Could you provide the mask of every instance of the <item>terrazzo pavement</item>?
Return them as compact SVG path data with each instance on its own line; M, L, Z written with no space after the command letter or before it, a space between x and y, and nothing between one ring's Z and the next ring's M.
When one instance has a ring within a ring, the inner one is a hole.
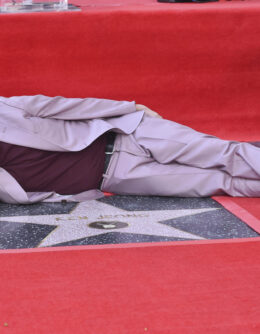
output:
M179 198L148 196L124 196L116 195L105 197L101 199L82 203L41 203L29 205L13 205L0 203L0 249L9 249L33 248L42 247L82 245L109 244L174 241L243 238L258 237L259 235L241 220L228 211L211 198Z

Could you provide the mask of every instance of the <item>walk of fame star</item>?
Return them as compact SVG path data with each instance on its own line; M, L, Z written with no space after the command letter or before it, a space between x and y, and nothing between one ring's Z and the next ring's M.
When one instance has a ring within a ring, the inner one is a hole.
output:
M170 226L161 223L167 220L217 210L219 208L188 209L174 210L135 211L128 211L94 200L80 203L68 214L40 215L33 215L9 217L0 217L4 221L26 223L32 223L36 224L57 226L48 236L44 238L38 247L50 246L61 243L111 232L120 232L136 234L193 239L205 239L199 236L179 230Z

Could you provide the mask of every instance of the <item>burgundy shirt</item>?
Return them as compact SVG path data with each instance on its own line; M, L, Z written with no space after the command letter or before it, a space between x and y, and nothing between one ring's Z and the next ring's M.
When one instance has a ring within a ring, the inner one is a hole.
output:
M6 143L0 141L0 165L16 179L26 192L31 192L35 191L37 192L54 191L61 195L75 194L92 189L97 189L101 181L104 170L105 157L106 135L104 134L93 142L90 146L80 151L74 152L57 152L47 151L25 147Z

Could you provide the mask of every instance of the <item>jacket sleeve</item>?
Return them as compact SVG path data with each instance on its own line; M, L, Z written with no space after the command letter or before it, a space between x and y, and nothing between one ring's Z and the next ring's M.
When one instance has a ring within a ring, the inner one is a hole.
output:
M84 98L65 98L60 96L54 97L50 97L42 95L37 95L33 96L16 96L8 98L0 97L1 102L12 107L21 109L30 117L35 117L68 120L81 120L101 118L120 116L131 113L136 111L135 102L108 100L110 99Z

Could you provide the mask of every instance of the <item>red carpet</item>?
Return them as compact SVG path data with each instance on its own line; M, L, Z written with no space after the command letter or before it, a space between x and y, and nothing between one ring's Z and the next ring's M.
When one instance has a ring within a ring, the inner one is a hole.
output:
M260 244L258 240L247 240L165 243L107 246L89 246L20 251L2 251L0 271L1 278L0 299L0 332L16 334L33 333L55 334L66 333L88 334L101 333L111 334L120 333L126 334L151 333L155 334L202 333L222 333L247 334L260 332Z

